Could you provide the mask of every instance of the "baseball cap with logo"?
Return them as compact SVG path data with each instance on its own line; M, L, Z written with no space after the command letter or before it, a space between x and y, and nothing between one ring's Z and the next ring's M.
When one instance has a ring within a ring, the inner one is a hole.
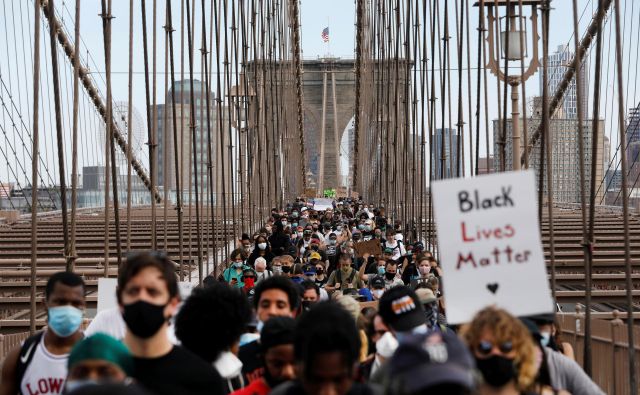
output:
M317 252L313 252L309 255L309 259L310 261L316 259L314 260L319 260L321 259L321 255Z
M384 279L382 276L378 276L376 275L370 280L370 284L372 289L384 289L386 284L385 283Z
M384 322L394 330L400 332L409 331L417 327L426 323L426 316L422 305L418 297L414 291L405 286L398 286L390 289L385 292L379 302L379 313Z
M433 332L427 335L416 335L412 336L400 344L389 363L390 375L398 382L394 383L404 389L403 393L411 394L420 393L428 393L429 388L441 385L457 385L472 391L475 385L474 372L475 365L474 360L469 350L455 334L450 333Z

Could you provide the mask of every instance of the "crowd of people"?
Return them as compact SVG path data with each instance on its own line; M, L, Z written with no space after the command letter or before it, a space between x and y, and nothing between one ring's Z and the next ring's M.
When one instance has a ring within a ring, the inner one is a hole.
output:
M572 345L563 342L553 313L529 317L515 317L495 306L482 309L470 323L458 327L447 324L446 294L440 281L447 275L416 235L386 217L385 210L351 199L333 201L333 207L318 212L302 198L280 210L274 208L265 226L253 235L243 234L223 266L208 276L184 301L180 296L175 264L160 252L144 252L129 256L119 272L116 292L118 307L99 312L86 329L81 328L86 308L86 291L83 279L67 271L51 276L46 287L47 326L8 354L3 365L0 395L89 394L232 394L236 395L355 394L603 394L573 359Z

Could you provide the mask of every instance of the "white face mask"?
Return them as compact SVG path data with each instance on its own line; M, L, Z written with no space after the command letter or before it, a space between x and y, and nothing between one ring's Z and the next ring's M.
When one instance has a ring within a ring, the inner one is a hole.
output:
M403 239L403 235L401 234L397 234L394 236L395 240L400 241L404 240Z
M375 289L371 291L373 296L375 300L379 300L382 296L384 293L384 289Z
M385 358L390 358L394 353L398 347L398 341L389 330L376 342L376 352L381 356Z
M282 272L282 267L280 266L273 266L273 273L276 274L281 274Z
M258 246L259 249L264 250L267 248L267 243L259 243Z

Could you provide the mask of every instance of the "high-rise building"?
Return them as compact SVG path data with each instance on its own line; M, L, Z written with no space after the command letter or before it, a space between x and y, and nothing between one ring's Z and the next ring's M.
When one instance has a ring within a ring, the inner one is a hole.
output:
M208 194L208 167L209 159L208 144L210 127L211 139L211 160L213 179L214 199L218 200L218 194L222 193L223 178L222 163L226 165L225 194L231 194L231 171L229 171L232 161L229 157L228 147L229 143L229 127L227 107L223 107L221 120L218 115L215 95L210 91L210 99L211 111L209 115L209 128L207 127L206 94L205 84L198 80L193 80L194 97L195 101L195 127L196 151L193 152L193 137L191 129L191 107L190 80L177 81L167 95L165 104L157 105L157 163L158 185L169 189L172 193L176 191L176 171L179 171L180 189L186 191L194 185L197 177L200 192ZM172 95L175 95L176 110L178 170L175 165L175 152L173 126ZM193 161L197 161L198 167L198 175L194 173Z
M552 137L551 145L552 149L553 201L560 203L580 203L580 165L578 131L578 121L574 119L565 119L554 118L549 120L549 132ZM584 120L582 130L583 129L585 182L589 185L591 177L592 150L591 150L593 134L592 120ZM604 120L598 121L599 144L596 156L596 185L600 185L604 178L604 167L603 160L605 148L604 131ZM508 118L505 148L506 170L512 169L512 142L511 138L512 128L512 121ZM500 171L500 154L498 142L502 123L494 119L494 171ZM531 149L529 164L536 173L536 183L540 167L540 138ZM530 137L537 128L541 121L539 117L528 118L528 133ZM604 195L604 188L599 188L595 201L600 202ZM546 169L543 189L545 196L547 192ZM521 119L521 131L524 128ZM545 170L547 165L545 157Z
M627 120L626 132L627 146L626 150L627 156L627 163L629 169L634 166L640 161L640 103L637 107L629 109Z
M577 119L578 106L581 107L583 116L586 120L588 113L587 78L588 74L585 66L587 62L583 62L582 69L578 83L581 85L582 97L579 104L577 99L576 78L572 79L566 92L562 104L556 113L556 118ZM549 96L552 97L557 88L560 84L566 71L571 65L574 56L573 52L569 50L568 46L560 45L554 53L549 55L548 60L548 78ZM542 95L543 81L540 77L540 93Z
M433 155L434 161L434 168L435 172L433 174L434 179L451 178L456 176L458 163L457 159L458 135L456 129L446 128L445 129L437 128L434 137L435 142ZM443 138L444 140L444 157L443 154ZM461 162L459 166L464 166ZM444 169L442 169L443 163L444 165Z

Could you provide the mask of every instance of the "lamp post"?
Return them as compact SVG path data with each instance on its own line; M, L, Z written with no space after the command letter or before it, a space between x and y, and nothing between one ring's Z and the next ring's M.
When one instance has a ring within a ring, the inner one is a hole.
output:
M486 67L502 81L511 86L512 118L512 162L513 170L520 170L520 120L518 87L534 74L540 66L538 52L538 42L540 38L538 34L538 19L537 8L544 0L484 0L474 5L486 6L488 13L488 35L487 39L489 46L488 63ZM526 17L519 14L526 6L530 6L531 12L532 48L533 52L526 70L522 66L520 75L511 75L502 71L498 62L502 59L506 59L507 63L515 61L523 62L527 56L527 24ZM494 13L498 7L504 7L507 15L498 19ZM501 31L496 41L496 30ZM500 60L495 54L500 51Z

